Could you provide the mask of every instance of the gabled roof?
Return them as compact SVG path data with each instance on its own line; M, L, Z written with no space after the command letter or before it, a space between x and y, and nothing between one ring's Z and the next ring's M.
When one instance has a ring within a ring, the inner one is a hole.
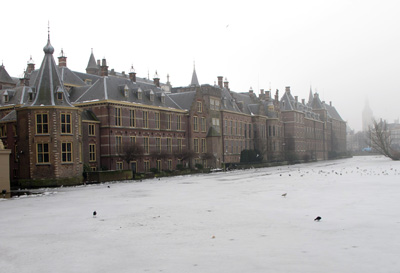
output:
M325 109L325 108L322 103L319 97L318 93L315 93L311 103L310 106L313 110L324 109Z
M283 111L291 111L296 110L295 104L295 100L291 94L290 93L290 92L285 91L280 101L280 109Z
M2 83L15 84L15 83L6 70L3 64L0 67L0 82Z
M336 107L331 106L331 105L324 103L323 105L326 110L327 110L328 116L332 118L340 121L344 121L339 114L335 108Z

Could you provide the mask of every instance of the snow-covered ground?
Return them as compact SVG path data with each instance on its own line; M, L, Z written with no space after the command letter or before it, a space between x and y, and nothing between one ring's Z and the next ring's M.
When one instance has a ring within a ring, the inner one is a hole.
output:
M43 195L9 199L0 201L0 271L9 273L40 272L94 272L98 273L123 272L241 272L364 272L400 272L400 163L381 157L372 156L307 164L221 173L165 178L135 182L131 181L69 188L48 189ZM313 220L318 216L323 217L319 223ZM98 217L91 216L95 209Z

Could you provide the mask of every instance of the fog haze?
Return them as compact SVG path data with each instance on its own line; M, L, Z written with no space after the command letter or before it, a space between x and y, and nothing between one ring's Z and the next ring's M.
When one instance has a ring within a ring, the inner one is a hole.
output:
M350 128L361 130L361 115L367 98L375 117L382 118L392 122L400 116L397 105L400 82L398 75L400 59L399 1L339 1L248 1L244 2L218 1L123 1L103 3L91 1L69 1L61 5L52 1L8 1L2 4L2 42L0 46L0 58L11 77L17 77L22 74L31 55L38 69L43 57L42 49L47 39L47 25L50 20L51 42L55 49L55 58L63 48L67 58L67 65L71 70L84 71L87 65L92 47L96 59L106 58L110 69L128 72L132 64L139 77L153 77L156 70L162 81L166 82L168 73L173 86L185 86L190 83L194 61L200 84L213 84L219 75L226 77L232 91L247 92L251 86L257 94L260 89L279 91L282 96L285 86L290 86L294 95L307 99L311 88L313 92L318 92L322 100L331 101Z

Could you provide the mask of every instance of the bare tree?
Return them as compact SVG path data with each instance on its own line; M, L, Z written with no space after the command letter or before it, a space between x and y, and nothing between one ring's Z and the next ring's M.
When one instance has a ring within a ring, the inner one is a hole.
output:
M378 122L375 120L373 120L373 124L369 128L367 137L370 143L371 147L381 154L394 160L400 160L400 153L392 148L391 142L390 131L388 130L386 122L382 121Z
M176 151L174 155L175 155L176 158L182 161L188 161L190 166L190 162L196 155L196 153L194 151L190 150L184 150L182 151Z
M134 143L127 148L124 153L124 159L128 164L132 161L138 160L138 159L142 158L144 153L143 148L143 147L135 143Z

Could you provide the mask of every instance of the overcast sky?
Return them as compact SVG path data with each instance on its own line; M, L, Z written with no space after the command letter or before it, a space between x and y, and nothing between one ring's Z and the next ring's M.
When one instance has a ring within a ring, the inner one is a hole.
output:
M1 4L2 38L0 45L0 58L10 75L16 77L22 74L31 55L38 69L44 55L42 50L47 40L47 25L50 20L51 42L55 49L55 57L64 49L69 69L83 72L87 65L92 47L96 59L106 58L110 69L128 72L132 64L139 77L153 77L156 70L164 83L168 73L173 86L185 86L190 84L194 61L200 84L214 84L218 76L226 76L232 91L245 92L251 87L258 93L259 89L279 89L281 97L286 86L291 86L292 94L308 99L310 88L320 94L321 99L333 104L350 127L357 130L361 130L361 114L367 98L375 117L387 119L390 123L400 117L399 103L400 95L400 1L353 1L349 0L323 1L277 1L176 1L114 1L71 1L60 2L40 1L5 1Z

